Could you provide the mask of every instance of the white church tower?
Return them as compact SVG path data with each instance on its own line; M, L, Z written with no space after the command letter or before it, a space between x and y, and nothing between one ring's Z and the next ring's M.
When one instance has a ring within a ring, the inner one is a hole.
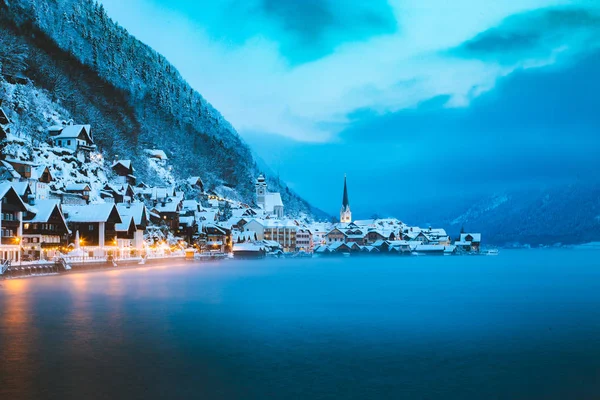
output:
M343 197L342 206L340 212L340 222L343 223L351 223L352 221L352 215L349 203L346 179L346 175L345 174L344 180L344 184Z
M256 188L257 203L259 206L264 207L265 203L265 198L267 191L267 184L265 179L263 175L261 173L257 179L255 186Z

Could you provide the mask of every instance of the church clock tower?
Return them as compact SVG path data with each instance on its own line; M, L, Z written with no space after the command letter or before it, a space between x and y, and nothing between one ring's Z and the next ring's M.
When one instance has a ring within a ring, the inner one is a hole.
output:
M350 208L348 197L347 185L346 178L346 174L344 177L344 184L343 195L342 206L340 212L340 222L343 223L348 223L352 222L352 214Z
M257 205L262 206L264 207L265 203L265 198L267 190L267 186L266 181L263 175L261 174L258 178L255 185L256 189L257 203Z

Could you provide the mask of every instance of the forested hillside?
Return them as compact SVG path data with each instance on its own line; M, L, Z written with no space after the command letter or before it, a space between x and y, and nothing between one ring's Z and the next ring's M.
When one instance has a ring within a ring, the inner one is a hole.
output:
M4 108L14 121L16 134L29 135L35 140L45 140L45 129L53 121L47 114L48 108L64 110L54 113L79 123L91 124L95 141L106 156L132 159L142 180L152 183L157 179L146 167L142 154L143 148L161 148L167 152L176 174L182 177L200 175L208 188L231 187L244 201L253 202L253 183L258 171L251 152L232 126L197 92L192 89L165 58L132 36L108 17L102 6L91 0L0 0L0 75L3 91L0 95L5 102ZM268 182L273 190L280 190L288 211L320 214L275 178ZM37 100L41 90L55 107L40 107Z

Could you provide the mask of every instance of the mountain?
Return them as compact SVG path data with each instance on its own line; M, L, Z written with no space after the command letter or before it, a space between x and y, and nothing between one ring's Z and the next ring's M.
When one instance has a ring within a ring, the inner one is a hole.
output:
M251 151L234 129L200 94L190 87L173 66L162 56L135 38L108 17L102 5L90 0L0 0L0 99L4 100L4 108L14 122L13 134L30 136L34 143L46 141L46 127L58 122L71 120L91 125L95 142L102 150L106 159L119 158L133 160L139 179L151 184L161 184L160 180L148 165L143 155L143 149L154 148L165 150L172 164L174 175L181 177L200 176L208 189L224 191L250 203L254 202L254 180L259 171ZM324 213L314 208L277 179L268 178L270 190L281 192L287 211L325 217Z
M528 245L532 246L561 244L566 245L600 241L600 183L579 183L552 187L506 191L481 198L466 205L462 203L453 207L448 207L439 215L430 220L437 226L444 226L455 238L463 227L468 232L482 232L485 243L503 246Z

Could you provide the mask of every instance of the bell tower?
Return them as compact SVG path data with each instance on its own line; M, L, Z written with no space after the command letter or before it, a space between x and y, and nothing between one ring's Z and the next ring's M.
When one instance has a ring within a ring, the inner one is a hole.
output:
M346 174L344 177L344 184L343 195L342 206L340 212L340 222L343 223L348 223L352 222L352 215L349 203L348 196L347 184L346 179Z
M263 175L261 174L260 174L257 180L255 185L256 191L257 201L257 205L262 206L264 207L265 203L265 196L267 192L267 186L266 181Z

